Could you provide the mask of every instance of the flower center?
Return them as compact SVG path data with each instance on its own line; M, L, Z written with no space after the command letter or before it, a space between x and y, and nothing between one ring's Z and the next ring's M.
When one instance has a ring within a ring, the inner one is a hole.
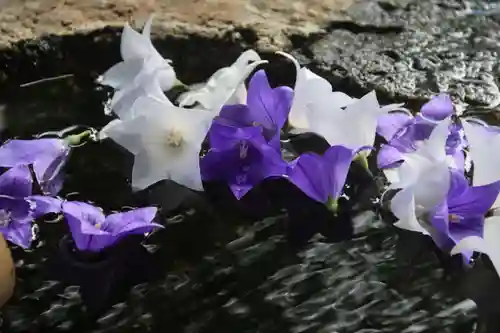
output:
M183 137L182 132L176 129L172 129L167 132L165 140L167 146L173 148L177 148L181 146L184 140Z
M4 209L0 209L0 227L7 227L10 223L12 219L11 218L12 213Z
M449 214L448 216L448 220L453 223L459 223L462 219L461 217L455 214Z

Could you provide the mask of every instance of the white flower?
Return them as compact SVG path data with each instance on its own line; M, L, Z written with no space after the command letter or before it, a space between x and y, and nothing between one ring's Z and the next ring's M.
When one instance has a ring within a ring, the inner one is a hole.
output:
M154 47L151 41L150 35L153 16L150 16L143 29L142 35L134 30L126 22L121 38L121 54L123 61L115 65L98 78L98 82L103 85L111 86L117 91L113 97L110 107L117 115L121 116L122 110L127 108L117 105L120 100L130 94L134 95L134 91L139 88L147 80L154 78L157 82L160 88L164 91L170 90L176 82L176 75L174 70L170 64L171 61L163 58Z
M469 152L473 165L473 186L480 186L490 184L500 180L500 133L489 131L483 126L464 120L462 120L462 125L464 129L465 136L469 144Z
M401 189L392 199L390 204L392 212L399 220L395 225L400 228L423 233L428 235L428 231L419 223L418 218L429 212L446 197L449 189L450 177L445 148L446 142L448 135L448 127L450 123L450 118L446 118L436 126L428 139L424 141L420 148L416 152L410 153L405 155L405 159L401 166L397 168L398 176L394 178L394 182L390 185L389 190L394 189Z
M291 55L281 52L277 52L292 61L295 65L297 73L296 82L294 90L294 98L288 120L291 126L295 127L295 132L301 132L306 131L313 132L324 137L331 146L340 145L355 149L365 146L372 146L374 142L378 117L383 114L391 111L400 109L403 104L394 104L380 107L374 91L367 94L360 99L353 98L341 92L334 92L329 82L304 67L300 67L299 63Z
M453 255L461 253L467 250L480 252L488 255L498 275L500 275L500 241L499 243L500 235L500 216L493 216L485 219L484 225L483 238L476 236L469 236L462 239L458 242L452 250L451 253Z
M134 104L134 109L139 110L132 118L125 120L116 120L108 125L105 130L105 135L113 140L135 155L134 165L132 175L132 186L134 190L141 190L163 179L169 179L194 190L203 190L199 164L199 154L202 143L209 129L213 117L213 113L203 110L189 110L175 106L166 98L157 98L151 95L138 98Z
M244 103L246 100L246 90L244 82L247 77L254 71L256 67L267 62L261 59L259 55L253 50L248 50L240 55L236 61L231 66L222 68L216 71L201 88L190 91L181 96L179 106L189 106L198 103L204 108L218 114L221 108L227 104L233 104Z

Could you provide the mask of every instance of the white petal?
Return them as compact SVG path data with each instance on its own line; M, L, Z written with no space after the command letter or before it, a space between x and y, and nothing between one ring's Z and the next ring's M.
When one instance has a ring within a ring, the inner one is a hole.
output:
M392 184L392 183L396 183L396 184L400 181L399 176L399 171L395 168L391 168L389 169L383 169L382 171L384 174L388 182Z
M99 140L103 140L109 137L108 132L113 130L111 129L116 126L120 126L122 120L118 119L113 119L100 130L98 136Z
M437 161L446 161L446 144L449 134L449 127L451 123L451 119L452 118L448 117L438 123L431 133L429 137L422 145L419 149L419 154L423 155L432 160Z
M124 60L139 59L137 58L146 59L151 53L151 47L152 49L151 41L130 27L130 26L127 22L124 26L121 38L121 43L120 48L122 59Z
M158 158L150 152L144 150L135 156L133 169L132 174L132 187L134 191L139 191L144 189L162 180L167 178L167 174L166 170L162 164L169 161L164 161Z
M129 151L133 154L138 154L143 148L142 135L143 131L148 129L149 123L145 117L137 117L126 121L119 120L117 119L112 121L101 130L102 135L101 138L109 138Z
M143 27L142 34L145 37L150 40L151 38L151 33L152 23L154 18L154 14L151 14L148 18Z
M473 173L473 186L479 186L486 185L500 180L500 134L497 134L486 131L482 126L472 124L466 121L462 121L466 137L469 143L469 153L473 163L474 168Z
M202 88L185 93L180 100L180 106L191 105L198 103L204 108L218 114L221 108L230 100L238 96L242 92L238 92L247 77L254 71L256 67L267 62L263 60L254 61L250 63L247 62L257 59L258 55L255 51L249 50L241 55L231 67L222 68L215 72L212 76Z
M113 66L98 78L98 83L118 89L122 88L127 84L133 81L138 74L141 70L143 66L143 59L137 58L139 59L132 59L127 61L123 61Z
M400 220L394 224L396 227L407 230L424 234L429 235L428 231L419 224L415 211L415 201L413 193L411 186L410 188L404 189L400 191L395 195L391 201L390 205L392 213Z
M451 255L455 255L461 253L465 251L474 251L483 253L488 254L488 248L484 239L480 237L476 236L469 236L462 239L453 247L451 251Z

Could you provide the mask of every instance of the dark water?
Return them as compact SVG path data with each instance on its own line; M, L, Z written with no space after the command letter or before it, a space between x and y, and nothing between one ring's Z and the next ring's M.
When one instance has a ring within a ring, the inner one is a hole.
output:
M147 192L132 195L127 177L131 169L132 158L109 143L87 145L76 150L70 160L64 194L75 200L90 200L110 211L125 207L152 204L162 207L161 222L167 227L147 240L148 247L162 258L161 277L155 281L135 287L121 302L91 318L85 311L77 288L52 280L48 263L57 253L58 239L67 231L64 223L40 224L40 237L29 251L13 248L17 271L17 285L14 297L2 311L2 332L228 332L337 332L341 333L420 332L472 332L475 324L475 309L459 297L430 249L411 261L396 254L397 232L371 213L356 222L353 239L331 244L316 236L302 247L290 241L290 220L280 215L263 219L258 213L264 201L257 201L258 209L236 206L222 197L217 205L209 205L198 196L162 183ZM115 33L107 33L106 43L97 37L49 40L49 44L21 46L19 53L3 54L0 58L8 79L2 92L9 126L3 137L24 137L77 124L83 124L99 128L112 118L103 115L103 103L108 93L92 84L94 77L119 59L117 39L108 40ZM207 77L213 70L234 60L244 44L231 41L184 41L175 41L176 51L172 56L182 79L188 83ZM197 51L203 49L211 56L225 49L225 56L201 67L202 60L181 56L182 52ZM75 77L19 89L19 83L69 72ZM306 215L296 233L307 233L307 226L316 224L317 215ZM275 81L289 82L289 77L274 75ZM281 68L271 68L271 73L281 73ZM245 239L237 245L233 241L240 238Z

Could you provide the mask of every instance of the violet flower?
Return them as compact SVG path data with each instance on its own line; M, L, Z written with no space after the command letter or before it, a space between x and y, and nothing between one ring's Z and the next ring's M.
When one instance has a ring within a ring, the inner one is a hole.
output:
M377 156L379 168L390 168L397 167L403 160L405 154L412 153L417 150L424 140L428 139L432 131L439 122L454 113L454 108L451 100L449 96L445 94L440 94L422 106L420 113L415 117L401 113L392 113L384 115L379 118L377 129L377 133L386 139L387 143L382 146ZM448 156L452 156L454 161L453 166L461 170L464 170L464 156L463 149L466 145L462 125L450 124L450 132L446 144L446 152Z
M280 146L280 131L287 119L290 109L293 97L293 91L290 87L282 86L271 88L264 70L258 70L252 77L249 83L246 105L242 104L227 105L223 107L216 121L225 124L232 125L237 127L260 126L263 128L264 137L273 147L279 150Z
M500 182L492 183L487 185L471 187L462 172L452 170L450 177L450 187L445 201L438 205L431 218L431 224L435 231L432 236L437 245L445 251L449 251L459 242L464 238L472 236L483 237L483 232L485 215L491 207L500 192ZM471 252L464 252L466 259L470 259Z
M32 195L32 190L33 182L30 170L27 166L20 165L12 168L3 173L0 177L0 231L7 240L23 248L29 248L33 239L32 222L35 219L49 213L59 213L61 206L61 201L56 198L34 195Z
M285 175L287 166L286 162L282 159L281 154L268 144L263 136L261 127L240 127L227 126L220 123L214 122L209 133L210 149L208 153L201 159L200 164L202 179L206 181L215 180L223 180L227 182L235 197L239 200L255 186L262 181L270 177L279 177Z
M300 189L312 199L325 204L329 203L332 204L338 199L342 192L351 163L356 155L361 150L369 148L364 146L362 149L354 150L340 145L336 145L329 148L322 156L314 153L307 153L303 154L289 164L288 180Z
M83 251L99 252L108 247L113 245L128 235L137 235L146 233L151 231L155 228L162 227L161 225L151 222L155 218L158 208L152 207L141 208L126 212L111 214L106 217L100 209L87 203L74 201L62 203L62 211L67 221L75 244L78 250Z
M43 138L45 139L27 140L11 140L0 147L0 167L13 167L21 165L32 165L37 180L44 194L55 196L61 189L63 184L64 176L62 169L68 158L71 149L68 144L64 139L54 138Z

